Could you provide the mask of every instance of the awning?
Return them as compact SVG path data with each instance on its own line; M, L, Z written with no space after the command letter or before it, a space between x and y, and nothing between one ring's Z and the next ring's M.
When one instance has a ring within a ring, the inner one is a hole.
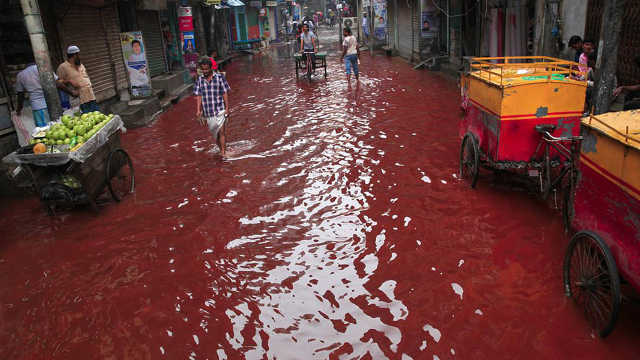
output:
M245 6L245 5L242 1L238 0L227 0L227 4L232 7L236 7Z

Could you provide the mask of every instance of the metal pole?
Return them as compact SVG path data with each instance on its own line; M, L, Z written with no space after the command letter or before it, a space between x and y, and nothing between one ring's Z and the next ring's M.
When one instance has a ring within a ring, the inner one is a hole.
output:
M51 120L57 120L62 114L62 110L51 63L48 46L39 9L38 2L34 0L20 0L21 5L25 20L25 25L29 35L35 60L39 73L40 81Z
M393 5L394 3L394 43L393 47L394 53L397 51L399 39L398 28L398 1L394 0Z
M370 56L373 56L374 36L374 26L373 5L373 1L375 0L370 0L369 15L369 29L370 27L369 44Z

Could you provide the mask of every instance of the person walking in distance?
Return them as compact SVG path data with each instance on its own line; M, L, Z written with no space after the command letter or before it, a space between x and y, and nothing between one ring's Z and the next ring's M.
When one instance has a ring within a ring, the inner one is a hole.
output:
M359 78L359 71L358 66L359 50L357 44L357 39L353 36L350 28L346 27L343 31L344 39L342 44L343 48L341 59L344 60L346 73L347 81L350 82L351 74L352 69L357 81Z
M199 66L202 73L196 81L194 88L194 94L197 100L197 107L196 112L198 120L204 125L206 124L211 132L219 147L222 158L226 159L226 123L229 113L229 105L228 94L230 87L223 74L216 71L218 67L216 61L208 57L203 57L199 62Z
M97 111L101 111L97 104L92 85L86 70L80 59L80 49L74 45L70 45L67 50L67 60L59 65L57 71L58 81L58 86L62 86L66 84L70 84L76 89L79 94L80 102L81 103L80 108L83 113Z

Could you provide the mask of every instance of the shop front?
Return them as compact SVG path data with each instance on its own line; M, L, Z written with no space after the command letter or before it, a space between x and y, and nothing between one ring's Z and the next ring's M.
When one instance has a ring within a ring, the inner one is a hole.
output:
M113 4L100 8L78 4L68 8L62 17L58 17L61 47L62 53L69 45L75 45L80 48L82 61L91 80L96 100L100 103L116 96L119 90L128 88L127 76L122 59L122 53L120 45L120 27L116 9Z
M233 46L235 48L245 48L249 46L252 41L256 41L250 34L249 19L250 15L247 13L252 13L254 12L248 9L252 9L239 0L231 0L226 3L234 9L230 15L230 29ZM257 13L255 21L257 24Z
M267 20L266 24L268 25L267 31L263 30L263 35L271 41L275 41L278 40L279 27L278 24L278 12L277 10L278 2L274 0L267 0L265 2L267 14ZM268 35L265 33L268 32Z
M246 13L248 32L248 41L258 42L261 40L263 28L263 24L265 20L266 11L267 10L263 8L261 0L251 0L247 9Z

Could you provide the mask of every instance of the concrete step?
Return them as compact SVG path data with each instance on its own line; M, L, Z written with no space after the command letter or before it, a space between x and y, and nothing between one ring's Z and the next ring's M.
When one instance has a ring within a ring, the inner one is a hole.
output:
M185 97L190 96L193 92L193 88L194 84L183 84L183 85L177 88L172 91L171 95L176 97L174 103Z
M164 90L164 93L167 94L171 93L174 89L180 87L184 82L184 72L187 70L178 70L159 75L151 79L153 89L160 89Z
M149 123L153 120L153 116L161 110L160 101L157 97L153 96L153 97L142 99L131 100L127 102L122 101L114 104L110 107L110 113L119 114L123 120L126 128L135 128L147 125Z
M158 99L162 99L167 93L165 89L153 89L152 91L154 96L158 98Z

